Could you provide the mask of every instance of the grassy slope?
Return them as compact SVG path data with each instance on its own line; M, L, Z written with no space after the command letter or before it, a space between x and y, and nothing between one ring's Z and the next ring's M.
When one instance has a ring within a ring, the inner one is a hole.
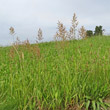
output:
M109 97L110 91L110 37L96 37L94 38L90 38L85 40L75 41L71 41L64 44L60 42L56 43L55 42L45 43L39 44L39 47L35 45L20 46L15 49L12 47L0 47L0 104L0 110L24 109L29 110L33 110L36 108L41 109L39 108L47 109L52 108L56 109L60 108L63 109L69 106L70 107L77 104L81 105L84 104L87 108L87 103L89 106L89 100L92 107L96 104L98 108L98 104L102 106L100 103L100 99L104 100L107 97Z

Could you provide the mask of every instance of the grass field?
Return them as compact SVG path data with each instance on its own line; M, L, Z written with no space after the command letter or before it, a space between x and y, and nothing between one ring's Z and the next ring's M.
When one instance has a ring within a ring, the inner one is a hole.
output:
M54 42L35 44L31 45L27 43L20 45L15 45L11 47L0 47L0 110L86 110L110 110L109 106L110 102L110 36L100 36L96 37L92 37L87 39L61 42Z

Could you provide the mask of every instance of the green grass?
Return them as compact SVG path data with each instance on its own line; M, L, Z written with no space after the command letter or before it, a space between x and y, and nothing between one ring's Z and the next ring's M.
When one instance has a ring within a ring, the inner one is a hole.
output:
M88 110L100 110L102 108L106 109L109 105L104 102L110 95L110 37L105 36L100 36L98 37L93 37L83 40L78 40L80 41L75 40L67 42L56 42L42 43L38 45L35 44L31 45L20 45L16 47L0 47L0 110L47 110L51 109L56 110L62 109L61 110L73 108L74 109L86 108Z

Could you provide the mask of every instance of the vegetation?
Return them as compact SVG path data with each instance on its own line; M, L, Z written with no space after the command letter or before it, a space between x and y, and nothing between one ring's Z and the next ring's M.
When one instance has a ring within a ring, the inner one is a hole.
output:
M94 35L92 30L87 30L86 33L87 33L87 37L92 37Z
M86 36L86 29L82 26L79 31L79 35L83 38L80 40L75 40L76 32L76 28L78 24L75 13L72 21L72 25L68 33L65 26L60 22L58 22L58 29L55 36L56 42L40 43L36 42L36 44L30 44L28 40L22 42L17 38L16 42L14 42L12 46L8 47L0 47L0 72L1 76L0 81L0 110L109 110L110 108L110 45L110 36L100 36L92 37L88 39ZM42 30L39 28L38 33L37 40L42 40L43 38ZM15 38L15 31L13 27L10 28L11 33Z
M87 33L85 28L84 27L83 25L79 30L79 36L83 39L87 37Z
M35 42L37 42L42 40L43 38L43 34L41 29L39 28L37 37L38 41Z
M56 42L44 43L37 44L31 45L27 42L21 45L15 45L12 47L0 47L0 71L1 75L0 86L0 95L1 99L0 102L0 109L3 110L34 110L39 109L37 110L44 109L42 110L51 109L64 109L77 108L81 108L85 107L89 109L88 110L97 108L97 110L101 108L105 108L107 104L104 102L110 95L110 50L109 46L110 42L110 37L98 37L92 38L84 40L66 41L65 42L66 45L64 49L60 46L62 42L58 42L56 47Z
M96 26L95 29L94 33L92 30L88 30L86 31L87 37L96 36L102 36L104 31L105 30L101 27L103 26Z
M75 13L74 12L73 18L71 24L72 22L72 26L70 27L69 34L68 36L70 40L76 39L76 34L78 23L77 17Z
M94 35L97 35L95 36L99 35L103 35L103 31L102 26L97 26L95 27L95 31Z

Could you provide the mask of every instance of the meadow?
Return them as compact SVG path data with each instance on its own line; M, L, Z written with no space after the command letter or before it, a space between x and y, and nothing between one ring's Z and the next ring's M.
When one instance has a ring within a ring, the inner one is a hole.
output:
M4 47L0 47L0 110L110 110L110 52L110 36L95 36L90 38L79 40L60 41L31 44L27 41L22 44L17 44L12 46Z

